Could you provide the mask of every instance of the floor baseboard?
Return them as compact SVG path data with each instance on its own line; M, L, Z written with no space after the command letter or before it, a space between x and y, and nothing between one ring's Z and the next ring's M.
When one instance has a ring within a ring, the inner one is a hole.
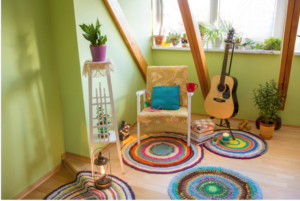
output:
M22 199L38 187L52 176L58 172L63 166L63 164L61 163L53 169L41 178L35 182L19 194L15 197L12 199L18 200Z

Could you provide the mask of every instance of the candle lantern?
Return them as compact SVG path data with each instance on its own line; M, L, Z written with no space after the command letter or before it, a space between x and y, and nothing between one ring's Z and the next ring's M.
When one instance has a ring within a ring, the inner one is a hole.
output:
M105 189L110 187L112 182L111 173L111 168L110 159L103 156L102 151L101 153L100 151L98 156L94 161L94 177L95 187L98 189Z

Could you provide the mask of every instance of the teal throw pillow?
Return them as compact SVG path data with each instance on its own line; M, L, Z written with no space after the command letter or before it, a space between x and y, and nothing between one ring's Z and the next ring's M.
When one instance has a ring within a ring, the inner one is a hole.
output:
M151 108L155 109L172 110L178 110L179 108L179 94L180 86L155 86L157 87L153 87L152 102Z

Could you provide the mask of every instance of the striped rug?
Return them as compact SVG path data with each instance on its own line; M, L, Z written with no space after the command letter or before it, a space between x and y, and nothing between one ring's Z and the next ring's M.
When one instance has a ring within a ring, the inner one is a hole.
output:
M115 176L111 175L112 179L112 184L110 188L103 190L99 190L94 187L94 180L91 171L83 171L78 173L75 181L64 185L55 190L49 194L43 199L48 200L85 200L89 199L106 200L134 200L135 196L131 188L127 183Z

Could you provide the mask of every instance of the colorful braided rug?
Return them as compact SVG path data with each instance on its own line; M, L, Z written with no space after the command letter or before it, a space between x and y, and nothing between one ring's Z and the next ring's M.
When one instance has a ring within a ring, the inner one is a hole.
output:
M103 190L99 190L94 187L94 180L91 171L83 171L78 173L75 181L64 185L55 190L48 195L43 199L48 200L86 200L90 199L107 200L134 200L135 196L131 188L127 183L115 176L111 175L112 179L112 184L110 188Z
M232 138L230 135L230 142L226 144L221 141L222 135L225 132L230 133L228 129L224 129L220 130L215 130L215 137L217 137L218 141L217 145L214 145L211 140L205 143L204 146L206 149L214 153L224 157L240 159L248 159L255 158L260 156L266 152L268 146L265 140L249 132L238 130L232 130L235 140L232 140Z
M251 179L237 172L225 168L209 166L205 166L203 167L195 167L184 171L178 174L174 177L169 185L168 190L171 199L176 200L182 200L184 199L191 200L210 199L208 200L217 199L234 200L257 199L262 199L263 197L262 192L258 184Z
M136 169L144 172L165 174L170 173L178 172L194 166L200 162L203 157L203 150L201 146L197 145L191 143L190 147L187 146L186 138L187 137L179 134L169 133L162 133L158 134L150 134L142 136L140 145L137 144L137 140L133 139L129 141L122 147L122 151L123 161L128 165Z

